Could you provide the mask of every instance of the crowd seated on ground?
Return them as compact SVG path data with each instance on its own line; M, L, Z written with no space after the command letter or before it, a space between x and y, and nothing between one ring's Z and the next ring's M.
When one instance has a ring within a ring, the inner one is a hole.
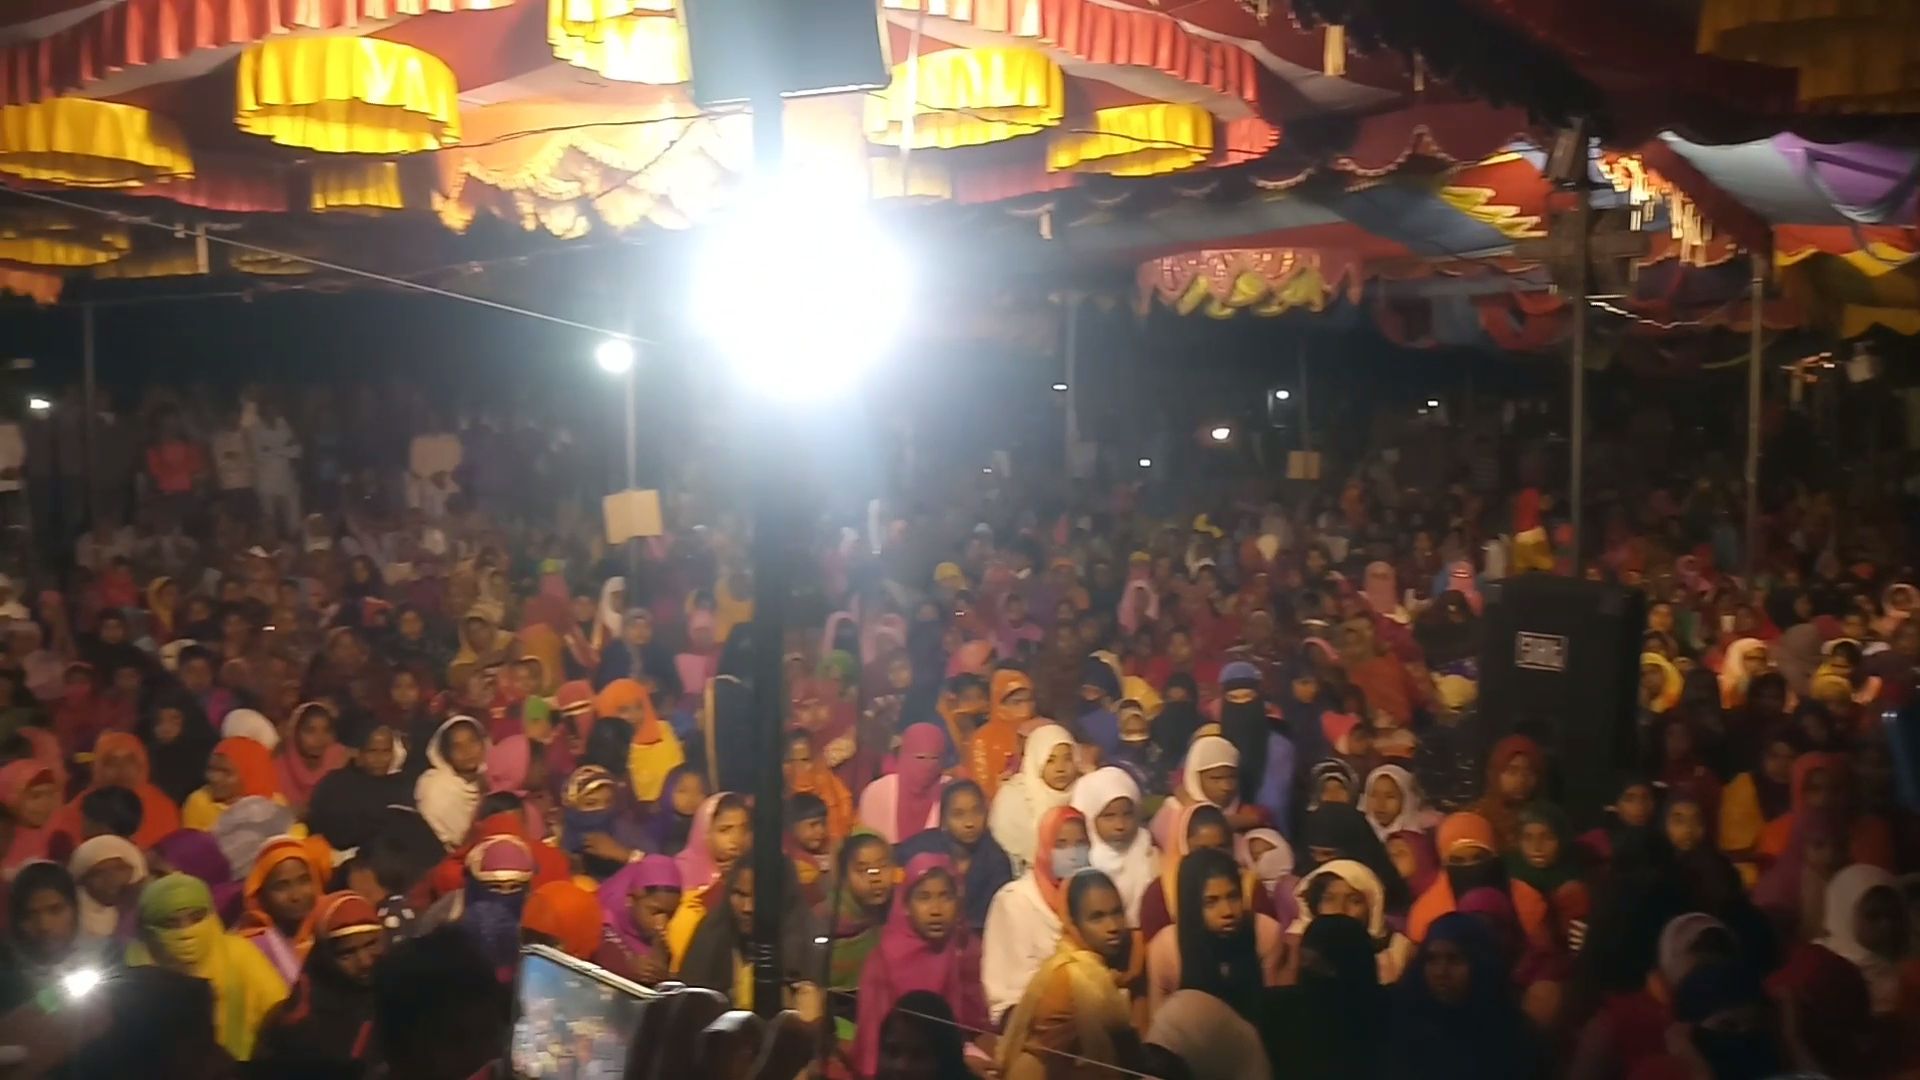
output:
M73 1075L229 1076L470 1077L496 1067L522 945L542 943L667 995L649 1005L628 1075L711 1075L752 1075L762 1028L718 1025L696 1040L648 1039L752 1007L753 845L778 845L786 1016L764 1034L842 1077L1081 1076L1743 1080L1799 1071L1841 1078L1901 1077L1920 1067L1920 887L1911 716L1920 679L1920 591L1891 521L1839 535L1830 503L1797 497L1771 512L1757 557L1737 551L1715 495L1689 485L1611 508L1581 564L1564 518L1538 486L1404 489L1377 459L1340 486L1270 483L1261 497L1150 515L1120 496L1096 509L1017 491L980 503L886 505L858 527L825 517L791 540L808 551L782 640L754 640L755 587L737 520L674 492L664 535L609 548L591 515L548 506L441 444L366 473L387 498L347 498L348 478L305 473L301 436L268 406L199 441L176 412L157 425L134 530L103 516L75 541L72 571L0 582L0 869L8 891L0 1009L13 1032L80 970L108 971L106 1018L59 1049ZM1487 588L1519 574L1587 575L1646 594L1634 760L1604 806L1565 806L1555 744L1477 706ZM753 835L753 655L767 648L784 660L783 835Z

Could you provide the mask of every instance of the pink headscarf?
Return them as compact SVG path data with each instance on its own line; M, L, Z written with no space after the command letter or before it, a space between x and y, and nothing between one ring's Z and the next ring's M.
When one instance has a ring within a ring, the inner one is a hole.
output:
M55 804L49 807L49 820L37 828L28 828L18 822L18 806L28 789L38 783L57 783L54 771L38 760L27 759L12 762L0 768L0 804L15 815L16 822L11 841L0 861L0 870L9 875L24 863L48 857L48 850L54 831L51 820L62 792L57 789Z
M711 854L709 832L720 802L729 793L721 792L709 796L694 813L684 848L672 858L678 868L683 887L688 894L708 888L722 873Z
M946 677L951 678L961 674L969 674L986 677L993 655L993 643L989 640L982 639L968 642L957 648L948 663Z
M497 792L504 791L522 795L526 793L527 777L531 767L531 743L525 734L515 734L494 742L487 753L485 769L490 791Z
M19 729L18 733L32 746L32 759L53 772L57 788L64 799L66 793L69 777L65 764L65 756L57 738L52 732L40 727L28 726Z
M902 996L915 991L933 992L948 1002L959 1025L984 1028L987 1014L980 973L980 947L957 910L944 940L937 945L926 940L912 925L909 898L913 889L933 873L945 873L957 894L961 883L948 856L925 852L909 859L875 949L862 973L856 1028L855 1062L861 1076L874 1076L878 1065L880 1029L885 1018Z
M937 726L929 722L910 725L902 735L897 768L898 785L895 810L896 837L902 841L923 831L935 804L939 800L942 784L941 760L947 744L946 734Z

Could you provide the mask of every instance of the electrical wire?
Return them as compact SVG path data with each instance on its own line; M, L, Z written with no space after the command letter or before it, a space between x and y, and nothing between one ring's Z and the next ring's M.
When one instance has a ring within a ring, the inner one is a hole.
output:
M206 240L240 250L302 263L336 273L520 316L637 344L657 344L650 340L625 331L619 331L481 297L456 292L404 278L209 233L204 234ZM146 217L60 198L46 193L9 188L11 194L65 208L99 215L124 224L137 225L170 233L179 231L175 225L155 221Z

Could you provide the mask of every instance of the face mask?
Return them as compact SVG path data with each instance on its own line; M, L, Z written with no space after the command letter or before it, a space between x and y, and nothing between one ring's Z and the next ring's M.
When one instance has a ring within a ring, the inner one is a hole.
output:
M1055 848L1051 853L1051 870L1055 880L1062 881L1090 865L1090 845L1075 845L1067 848Z
M205 962L211 955L216 942L222 932L218 921L211 916L186 928L147 928L146 932L155 946L179 967L194 968Z

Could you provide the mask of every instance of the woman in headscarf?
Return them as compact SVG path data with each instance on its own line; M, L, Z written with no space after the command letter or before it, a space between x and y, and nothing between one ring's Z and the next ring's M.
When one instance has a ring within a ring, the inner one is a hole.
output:
M1785 941L1808 941L1822 935L1827 924L1824 906L1828 883L1846 860L1844 848L1844 827L1839 817L1827 811L1809 809L1795 816L1794 831L1785 849L1759 877L1752 899L1781 933Z
M1668 920L1655 941L1654 964L1640 985L1608 995L1579 1033L1568 1076L1576 1078L1603 1076L1639 1076L1640 1063L1665 1051L1667 1033L1674 1020L1672 1005L1675 992L1688 973L1700 963L1749 962L1735 955L1736 945L1731 931L1717 919L1700 912L1689 912Z
M1435 921L1456 909L1458 899L1477 888L1490 888L1508 894L1528 942L1542 948L1551 948L1550 909L1545 899L1531 885L1509 879L1497 852L1492 825L1476 813L1460 812L1443 819L1437 834L1437 849L1445 870L1414 903L1408 915L1407 937L1421 944Z
M241 799L260 797L285 805L269 749L252 738L230 737L215 744L205 766L205 785L194 791L183 805L180 822L186 828L210 831L222 814Z
M1516 848L1503 856L1509 878L1532 887L1549 905L1555 929L1555 940L1564 941L1571 922L1586 919L1591 909L1591 899L1565 814L1556 805L1536 800L1523 808L1519 816L1520 834Z
M846 786L833 771L816 758L811 737L805 730L794 728L788 730L785 739L785 756L782 766L786 797L802 794L810 794L820 799L825 808L829 842L836 845L844 840L854 823L854 803Z
M686 949L709 906L723 901L724 894L710 896L722 877L747 853L752 843L750 808L745 796L725 791L709 797L696 813L686 846L674 858L684 887L682 902L668 925L667 938L676 964L684 958Z
M1298 979L1294 985L1264 994L1258 1023L1269 1060L1283 1062L1287 1077L1302 1080L1334 1080L1379 1076L1382 1053L1379 1019L1390 1015L1389 991L1378 970L1376 945L1363 921L1341 914L1326 914L1311 921L1297 944Z
M859 824L894 843L900 842L935 824L935 817L940 791L945 782L941 767L942 757L947 745L946 735L933 723L911 725L902 735L895 773L877 778L860 794L858 816Z
M157 879L142 891L138 909L141 939L129 947L126 960L130 966L156 965L209 982L214 997L214 1034L217 1042L238 1062L252 1059L257 1034L267 1013L287 996L288 986L261 952L242 939L224 933L205 883L178 872Z
M1033 824L1049 810L1067 804L1078 770L1074 737L1063 727L1044 723L1029 735L1022 753L1019 774L1005 783L993 798L989 819L989 828L1009 857L1017 876L1037 860Z
M1126 770L1108 765L1080 778L1074 785L1069 802L1089 824L1092 867L1107 875L1124 900L1128 925L1139 925L1140 905L1147 889L1160 877L1160 855L1140 818L1142 803L1140 789Z
M1196 732L1206 722L1199 709L1199 694L1196 682L1189 673L1175 673L1169 677L1166 684L1161 690L1162 704L1157 714L1152 717L1151 738L1160 751L1161 758L1172 766L1184 758Z
M1307 813L1302 823L1301 838L1307 850L1309 870L1334 859L1348 859L1359 862L1373 872L1383 886L1388 913L1394 916L1405 910L1412 900L1412 894L1395 870L1382 842L1357 808L1342 803L1327 803Z
M647 855L601 883L597 893L604 929L600 945L589 959L615 973L643 985L653 986L666 979L671 967L665 939L666 928L681 901L682 885L679 870L670 856Z
M627 755L628 780L635 799L642 803L652 803L659 798L668 774L686 762L684 749L671 727L659 719L649 693L643 684L627 677L609 682L596 697L593 710L599 718L616 717L632 725L632 736Z
M861 975L853 1059L859 1076L877 1074L881 1022L904 994L919 990L935 992L952 1005L956 1020L964 1028L979 1029L987 1027L987 1006L981 990L980 945L960 913L958 881L950 861L943 855L921 854L909 861L895 894L886 923Z
M988 809L982 788L970 779L951 783L941 791L938 826L919 833L897 846L896 857L902 864L917 854L933 853L948 856L960 878L962 908L969 925L977 935L983 933L991 903L1001 888L1014 879L1011 861L986 827Z
M1769 985L1788 1012L1784 1027L1812 1061L1832 1076L1885 1075L1911 1065L1910 1040L1918 1002L1900 972L1909 941L1908 921L1894 877L1877 867L1854 865L1836 873L1826 889L1825 934L1816 942L1799 946L1782 969L1771 977Z
M602 943L603 917L594 892L570 881L556 881L543 884L533 889L522 912L521 935L523 944L548 945L580 960L590 960Z
M29 758L8 763L0 768L0 806L4 807L11 825L4 853L0 858L0 876L11 875L27 862L50 857L54 834L51 821L59 807L60 795L54 770L37 760Z
M184 828L158 841L151 850L150 868L154 877L176 872L196 877L208 886L215 903L215 914L225 921L239 918L243 884L235 880L231 865L216 839L207 831Z
M1039 816L1035 848L1040 856L1028 870L993 896L983 937L982 980L990 1013L995 1024L1020 1001L1035 972L1056 951L1061 937L1061 882L1089 864L1090 856L1089 832L1084 817L1070 806L1058 805Z
M274 766L280 792L298 815L304 813L316 787L328 774L345 766L350 758L350 751L336 739L336 718L331 708L322 702L312 701L296 706L292 714L291 736L281 744L275 757Z
M1239 798L1239 753L1229 741L1217 735L1201 735L1194 740L1179 771L1179 787L1159 806L1149 828L1157 845L1166 851L1173 846L1179 819L1186 810L1197 805L1217 806L1232 826L1239 827L1234 815L1243 805ZM1261 825L1261 821L1247 820L1247 828Z
M148 863L141 851L127 840L117 836L107 835L92 838L79 846L69 860L68 869L79 888L78 901L81 933L98 940L124 941L131 937L136 924L133 913L140 890L148 879Z
M734 1008L745 1010L754 1008L754 973L746 954L754 917L754 870L749 859L736 862L711 890L712 898L674 973L688 985L711 989L726 995ZM794 878L790 862L783 862L784 881L780 893L788 906L778 919L782 941L783 982L809 980L817 975L817 965L810 960L817 955L816 930L810 914L801 905L799 884Z
M337 851L353 851L377 834L384 811L389 806L411 804L412 788L403 772L407 751L394 729L378 723L362 735L349 766L329 772L314 789L306 816L311 832L322 837Z
M489 746L482 723L471 716L454 715L442 723L426 747L426 754L431 767L417 779L414 792L416 805L422 817L446 846L452 848L464 841L485 790L484 767Z
M138 847L145 848L180 826L180 812L170 798L149 781L150 770L145 748L133 734L122 732L107 732L95 744L93 782L52 818L51 827L56 837L64 835L76 844L85 834L81 804L90 793L105 787L120 787L131 791L140 799L142 818L139 828L131 838Z
M1838 753L1804 753L1792 764L1790 811L1768 823L1761 833L1758 849L1762 861L1780 856L1793 833L1796 819L1806 811L1822 811L1842 816L1845 861L1875 865L1887 869L1894 865L1894 851L1889 826L1884 819L1869 814L1845 818L1848 771L1846 759Z
M898 874L893 849L884 839L868 831L856 830L837 853L835 883L819 911L829 942L827 989L843 995L857 994L860 975L884 925ZM835 1004L836 1015L843 1011L841 1004ZM850 1024L853 1012L844 1010Z
M459 649L446 669L446 684L450 687L465 686L469 678L490 668L496 668L508 661L511 653L512 635L498 628L497 619L480 604L475 604L459 622Z
M81 926L78 885L66 869L55 863L39 859L22 867L10 882L4 947L0 949L0 1009L9 1012L35 999L40 993L58 989L65 975L88 968L108 974L118 963L124 943L87 934Z
M1406 977L1399 983L1389 1023L1385 1077L1394 1080L1530 1080L1547 1075L1537 1039L1515 1001L1490 930L1474 916L1454 912L1435 921Z
M1533 799L1544 776L1545 757L1537 743L1526 736L1512 735L1497 741L1488 757L1486 772L1486 792L1470 809L1493 827L1496 854L1512 850L1518 839L1520 809Z
M697 811L710 794L705 777L701 771L689 765L684 765L669 773L663 784L661 797L653 806L645 822L645 828L651 850L670 856L677 855L685 848Z
M1427 808L1417 784L1408 770L1398 765L1382 765L1371 771L1366 777L1363 785L1365 814L1376 835L1383 841L1393 833L1404 831L1428 831L1437 824L1439 815Z
M519 955L521 918L537 868L530 846L517 836L495 835L478 841L464 858L465 883L461 891L444 896L424 918L428 921L460 926L474 941L502 982L510 981Z
M1146 1029L1146 1004L1143 981L1146 950L1138 931L1129 929L1120 894L1109 877L1095 868L1078 872L1066 882L1062 940L1057 950L1036 972L1018 1006L1011 1013L996 1050L1004 1075L1097 1076L1135 1060L1139 1033Z
M260 850L247 877L243 894L245 910L234 926L234 933L256 945L289 984L296 981L314 942L314 920L317 901L325 888L330 868L306 841L282 836L269 841Z
M147 749L151 761L154 784L184 808L191 796L204 782L208 759L217 740L204 712L192 695L183 691L161 693L141 714L135 732Z
M679 699L682 689L672 653L655 639L652 615L647 609L635 607L625 613L619 638L602 646L600 662L593 679L594 686L603 687L618 679L645 680L670 701Z
M1751 768L1735 776L1722 791L1718 823L1718 845L1738 868L1744 883L1751 888L1759 876L1758 844L1767 825L1790 812L1792 800L1791 781L1794 761L1798 751L1789 728L1777 726L1760 740L1758 759Z
M1144 941L1151 942L1159 932L1173 925L1178 911L1179 897L1177 888L1179 865L1191 852L1205 847L1234 853L1240 844L1220 808L1209 803L1194 803L1181 811L1172 828L1172 843L1161 852L1158 880L1149 885L1143 895L1139 921ZM1262 882L1255 870L1246 868L1242 873L1243 893L1251 910L1273 916L1276 898ZM1290 908L1286 916L1292 920L1290 888L1285 895Z
M1319 917L1339 915L1353 919L1366 929L1379 985L1390 985L1399 980L1414 952L1414 943L1387 925L1385 891L1379 878L1367 867L1352 860L1338 859L1322 864L1297 883L1294 894L1299 915L1287 932L1287 976L1290 983L1303 961L1297 947Z
M376 965L386 949L388 937L373 904L356 893L342 891L322 896L315 913L315 943L287 998L263 1019L253 1058L266 1075L303 1073L329 1068L346 1075L366 1068L378 1056L373 1037L374 1008L373 978Z
M991 803L995 799L1010 765L1020 752L1020 728L1036 716L1033 682L1023 673L1009 669L994 671L990 684L988 720L971 734L968 750L968 762L972 779L979 783Z
M1179 904L1174 926L1160 931L1148 945L1149 1008L1155 1010L1178 989L1200 989L1216 995L1245 1017L1256 1012L1262 987L1279 985L1285 961L1285 943L1281 927L1271 917L1254 912L1246 902L1241 871L1230 854L1214 849L1199 849L1182 860L1178 873Z

